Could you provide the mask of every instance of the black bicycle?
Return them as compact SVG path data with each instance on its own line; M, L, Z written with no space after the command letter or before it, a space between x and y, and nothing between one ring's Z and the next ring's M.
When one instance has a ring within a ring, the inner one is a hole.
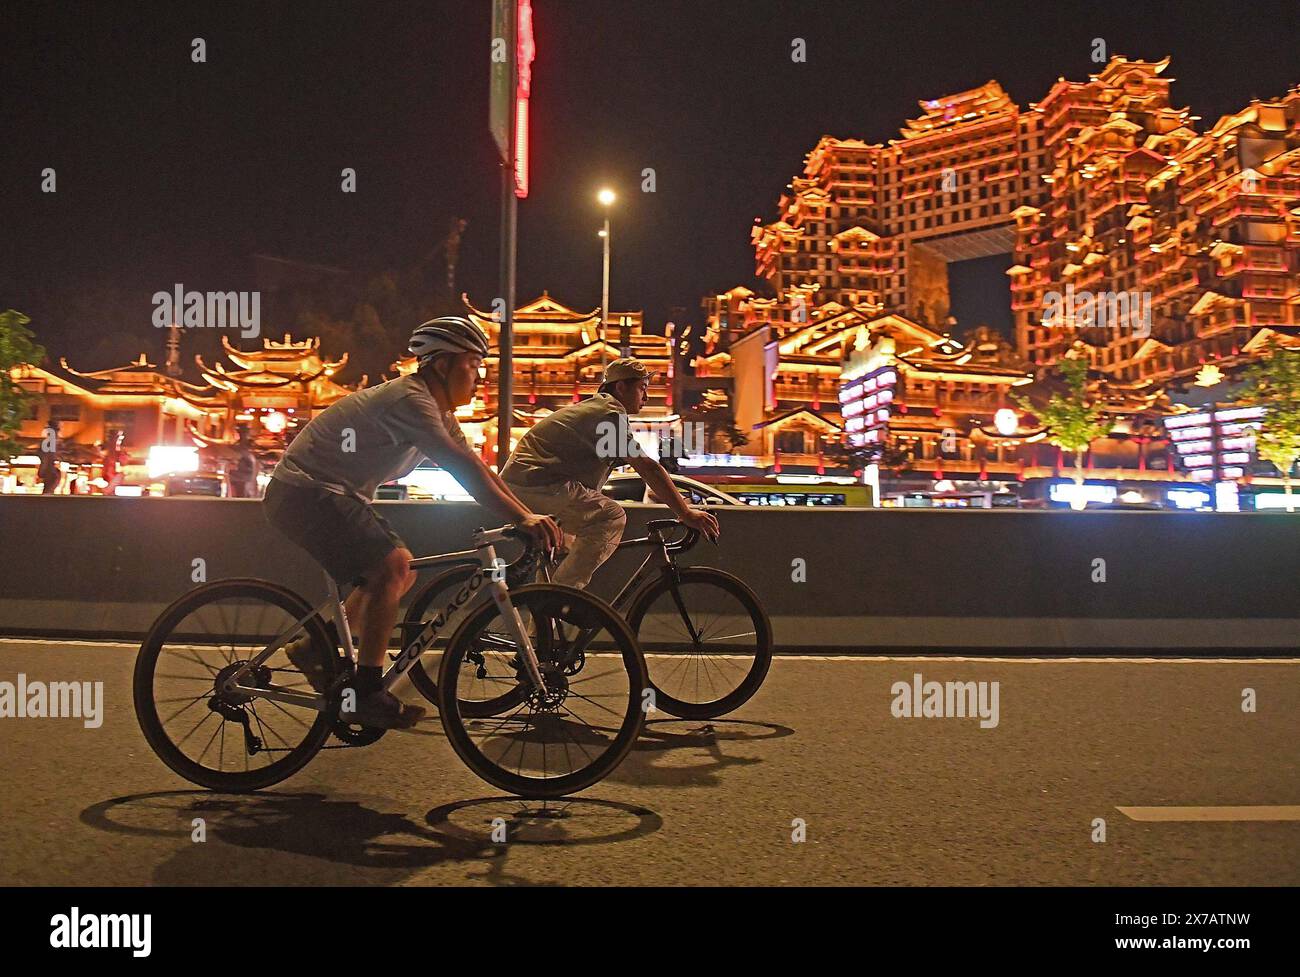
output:
M754 591L734 575L708 566L679 567L673 557L694 547L702 534L688 527L680 538L668 540L663 533L671 528L684 528L677 519L650 520L645 537L624 540L618 549L648 547L651 551L609 604L625 617L644 654L650 681L642 706L648 714L655 707L677 717L693 720L715 718L735 710L753 696L767 676L772 656L772 634L769 619ZM517 703L517 648L507 633L480 631L472 655L477 681L500 690L497 696L460 704L459 711L473 710L480 716L510 709ZM418 631L430 608L439 606L477 569L473 566L451 568L431 580L410 602L403 625L405 632ZM591 635L584 630L570 636L562 667L571 677L590 667ZM440 702L439 687L418 661L408 671L413 685L432 703ZM542 564L541 572L549 581L549 566Z

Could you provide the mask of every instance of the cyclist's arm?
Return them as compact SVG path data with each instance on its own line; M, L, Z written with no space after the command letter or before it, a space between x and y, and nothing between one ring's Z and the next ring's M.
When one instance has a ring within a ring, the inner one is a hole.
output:
M686 517L691 511L690 506L677 490L668 473L656 460L645 455L630 454L627 461L660 501L668 505L679 519Z
M440 445L429 445L434 453L426 452L429 458L451 473L462 487L480 504L493 513L511 522L518 522L531 515L531 510L521 503L490 468L470 449L458 443L444 432L436 432L431 436L432 440L445 442Z
M395 437L405 438L430 460L449 471L461 486L481 505L495 515L516 523L533 516L532 512L501 485L500 481L470 447L459 429L449 430L433 409L416 398L407 398L400 401L384 418L385 425Z

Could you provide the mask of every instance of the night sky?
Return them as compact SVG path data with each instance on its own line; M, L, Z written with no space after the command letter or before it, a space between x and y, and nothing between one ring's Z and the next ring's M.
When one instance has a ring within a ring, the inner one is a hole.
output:
M150 295L177 282L202 290L250 288L252 253L265 253L362 271L398 266L433 248L453 215L468 219L457 285L483 306L496 294L499 180L487 123L490 15L489 1L7 4L1 12L0 307L26 311L49 349L80 361L109 330L131 331L158 349L161 337L149 327ZM616 187L613 306L644 308L652 325L682 305L696 318L701 295L754 281L748 233L756 217L773 220L778 196L822 133L880 141L891 138L921 100L997 79L1021 105L1042 97L1056 78L1086 79L1094 37L1104 38L1110 52L1148 60L1173 55L1174 99L1203 117L1202 127L1258 97L1276 97L1300 81L1300 3L935 3L534 0L538 55L534 66L532 195L520 204L519 300L548 289L559 300L586 311L600 303L599 185ZM975 317L996 319L1006 288L996 273L960 284ZM359 193L341 194L339 172L355 167ZM57 170L58 194L39 193L43 167ZM207 40L207 64L189 60L193 37ZM656 170L657 193L640 192L642 168ZM806 39L808 63L791 62L791 41Z

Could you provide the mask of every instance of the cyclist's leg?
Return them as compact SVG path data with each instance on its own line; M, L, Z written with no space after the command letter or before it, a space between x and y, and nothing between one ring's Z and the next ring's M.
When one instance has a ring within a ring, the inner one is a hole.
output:
M618 503L601 493L575 482L566 482L559 485L542 487L511 485L511 489L534 511L554 515L565 534L567 544L572 537L568 554L552 574L552 582L585 589L595 571L617 550L626 522L626 513Z
M359 665L383 667L387 642L396 620L398 602L416 578L408 566L412 555L387 521L373 507L352 496L339 495L319 487L283 483L273 478L262 503L269 522L316 560L342 587L362 581L349 595L345 603L351 631L359 642Z
M381 667L385 664L389 639L397 621L400 600L414 582L416 575L409 565L413 555L403 545L389 551L382 559L363 574L365 582L349 596L349 603L359 594L356 603L357 619L354 623L350 610L349 623L355 626L359 635L358 661L361 666Z

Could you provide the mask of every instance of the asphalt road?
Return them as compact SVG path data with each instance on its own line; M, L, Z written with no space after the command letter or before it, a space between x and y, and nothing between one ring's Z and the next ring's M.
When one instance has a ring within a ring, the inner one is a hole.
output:
M937 884L1300 885L1300 661L1182 661L779 658L759 695L732 717L708 723L656 719L614 776L566 803L525 803L499 794L466 771L445 742L436 716L412 733L392 733L368 748L327 749L291 780L261 795L220 795L189 787L152 755L136 725L129 692L134 650L126 645L0 641L0 680L103 681L103 725L89 729L78 719L0 718L0 884L593 884L924 885ZM892 685L919 672L929 680L998 681L998 724L984 729L977 718L894 718ZM507 843L491 841L494 818L505 819ZM1255 712L1242 711L1244 689L1254 689ZM202 819L207 840L194 841L194 819ZM796 818L803 821L806 841L793 842Z

